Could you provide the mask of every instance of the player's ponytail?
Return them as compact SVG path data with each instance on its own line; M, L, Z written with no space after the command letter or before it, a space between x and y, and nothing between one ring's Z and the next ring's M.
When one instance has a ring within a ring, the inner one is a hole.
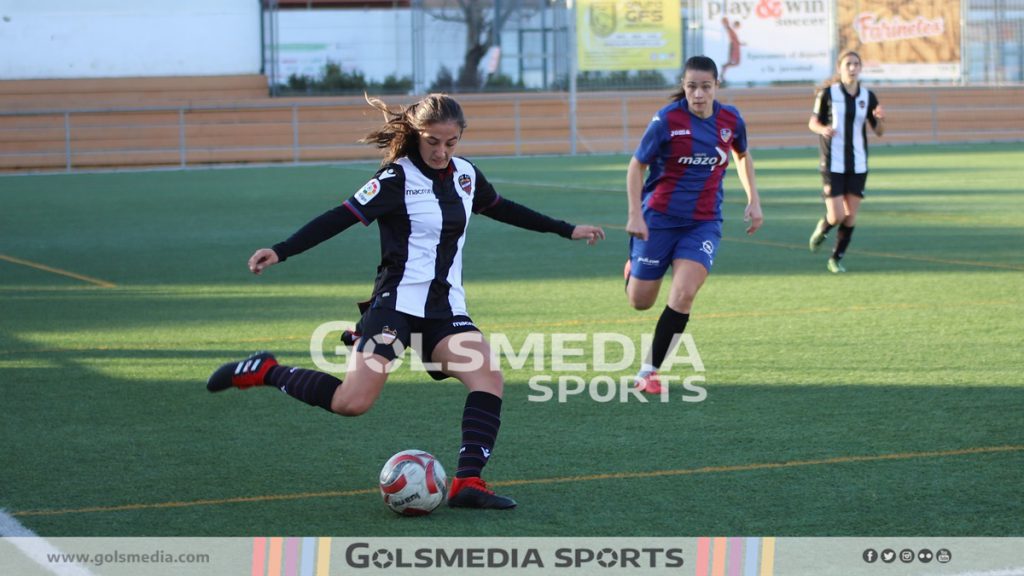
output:
M463 131L467 125L463 111L457 101L445 94L431 94L410 106L393 109L378 98L372 98L363 93L367 103L383 113L385 122L382 126L366 135L360 142L369 144L379 149L386 150L382 165L390 164L402 156L407 156L415 150L418 144L419 132L436 123L455 122Z

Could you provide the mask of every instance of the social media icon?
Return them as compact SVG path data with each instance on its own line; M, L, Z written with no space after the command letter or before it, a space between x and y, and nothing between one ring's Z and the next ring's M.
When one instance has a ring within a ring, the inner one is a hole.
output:
M886 549L881 552L880 556L882 561L886 563L893 563L896 559L896 552L891 549Z
M933 558L933 553L928 549L921 549L918 553L918 560L923 563L929 563Z
M864 561L868 563L874 563L878 558L877 552L873 549L869 548L864 551L862 555Z
M939 549L936 553L936 560L940 563L948 563L952 560L951 553L948 549Z
M915 555L914 551L910 549L902 549L899 555L901 562L906 563L910 563L914 561Z

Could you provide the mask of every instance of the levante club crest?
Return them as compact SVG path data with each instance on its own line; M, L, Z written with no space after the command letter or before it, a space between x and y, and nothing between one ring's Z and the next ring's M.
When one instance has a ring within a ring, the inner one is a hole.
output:
M617 22L616 7L616 2L595 2L590 7L590 26L593 33L599 37L606 37L610 35L615 31Z

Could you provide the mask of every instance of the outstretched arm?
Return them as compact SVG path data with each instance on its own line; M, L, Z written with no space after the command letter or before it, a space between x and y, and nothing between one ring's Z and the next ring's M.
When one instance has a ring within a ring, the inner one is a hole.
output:
M286 240L276 244L271 248L262 248L256 251L249 259L248 266L251 272L258 275L267 268L285 260L289 257L301 253L338 234L354 224L360 220L346 206L342 205L327 211L310 221Z
M480 213L495 220L532 231L555 233L565 238L576 240L585 238L590 246L604 237L604 231L599 227L584 225L573 225L567 222L551 218L522 205L507 199L499 197L495 203L481 211Z

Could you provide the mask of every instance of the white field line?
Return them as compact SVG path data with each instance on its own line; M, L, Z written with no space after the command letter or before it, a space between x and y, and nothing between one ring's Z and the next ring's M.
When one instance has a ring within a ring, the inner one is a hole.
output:
M49 572L58 576L94 576L92 572L83 567L73 564L54 563L49 559L64 554L63 552L44 539L22 525L0 508L0 536L8 543L19 549L21 553Z

